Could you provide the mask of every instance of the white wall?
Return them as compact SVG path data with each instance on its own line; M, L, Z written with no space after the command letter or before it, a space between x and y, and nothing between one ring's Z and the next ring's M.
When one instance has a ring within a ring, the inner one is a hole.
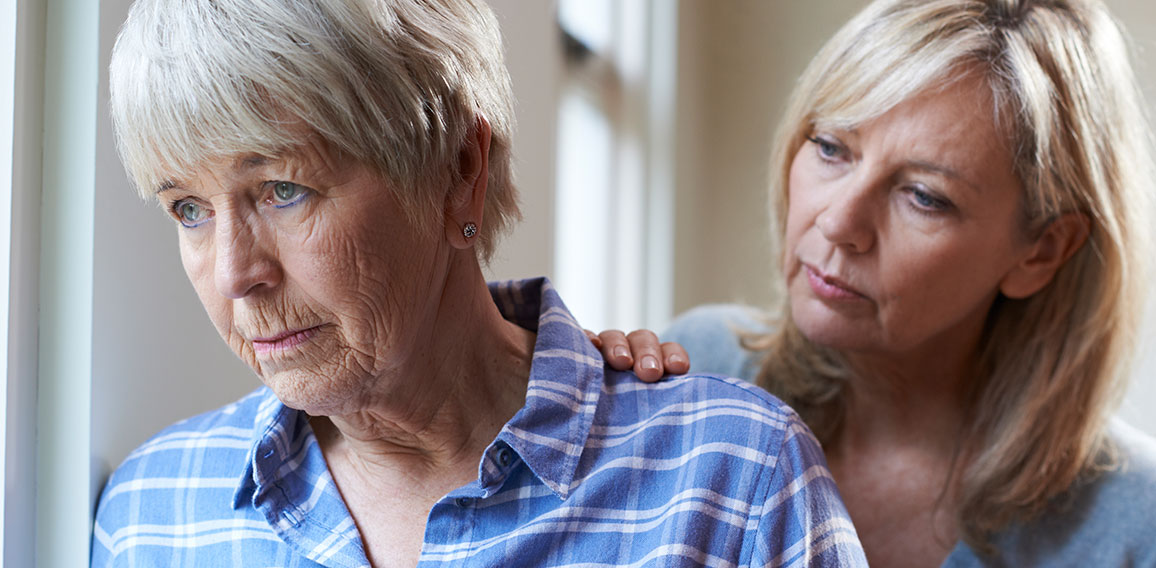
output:
M717 2L681 1L679 20L679 67L677 116L677 227L675 247L675 313L709 302L740 302L763 306L770 303L772 271L765 191L771 132L798 75L826 39L864 3L846 0L800 1L729 0Z
M559 90L562 63L554 23L554 3L550 1L500 0L487 0L498 15L506 44L506 62L511 75L517 102L516 110L518 126L514 142L515 175L521 196L520 201L523 219L501 243L487 272L490 279L521 278L541 275L552 276L555 164L555 139Z

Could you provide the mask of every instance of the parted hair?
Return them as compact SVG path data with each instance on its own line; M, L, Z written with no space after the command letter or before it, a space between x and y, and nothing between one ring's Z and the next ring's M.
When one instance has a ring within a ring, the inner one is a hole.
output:
M957 506L959 527L966 542L984 551L989 535L1013 522L1031 519L1060 502L1068 489L1112 463L1113 450L1104 429L1125 385L1146 283L1153 172L1151 134L1123 32L1102 3L1096 0L877 0L846 24L813 59L796 87L776 136L772 159L771 201L775 238L780 244L788 205L788 176L793 158L815 126L851 128L883 114L914 95L980 68L993 93L995 122L1007 133L1022 191L1023 229L1035 235L1060 214L1079 213L1089 220L1090 236L1043 290L1025 299L996 298L987 320L955 473L945 484L944 496ZM747 346L766 352L758 382L796 407L821 440L831 440L840 435L849 370L838 352L810 342L790 320L788 304L784 300L776 333L747 337Z
M248 153L276 156L304 143L304 135L318 135L331 147L377 170L414 221L419 223L444 206L447 189L459 178L460 150L483 117L491 127L488 186L478 243L481 257L489 259L498 236L519 216L510 153L514 121L512 88L503 60L502 42L495 16L482 0L136 0L117 39L110 62L110 109L121 158L133 183L146 197L171 180L213 159Z

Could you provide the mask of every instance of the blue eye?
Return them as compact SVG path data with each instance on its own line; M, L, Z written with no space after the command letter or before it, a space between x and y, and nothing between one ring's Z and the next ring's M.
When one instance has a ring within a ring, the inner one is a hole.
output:
M283 208L295 205L303 200L308 194L307 188L291 182L283 181L272 182L272 194L271 203L278 208Z
M207 208L193 201L187 200L181 200L172 205L172 211L177 220L186 228L193 228L207 221L211 216L211 211Z
M945 199L936 196L924 190L917 187L912 187L907 189L915 206L921 210L934 211L945 211L951 208L952 204Z
M836 161L842 159L845 153L845 149L837 143L818 136L811 136L806 139L815 144L818 152L821 159L828 162Z

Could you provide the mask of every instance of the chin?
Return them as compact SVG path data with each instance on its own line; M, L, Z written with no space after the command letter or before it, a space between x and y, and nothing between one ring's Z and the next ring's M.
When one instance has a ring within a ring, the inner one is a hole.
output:
M828 348L843 351L854 351L868 348L873 334L868 330L861 329L861 322L851 321L840 314L826 309L821 306L793 306L791 316L796 327L802 335L814 344Z
M269 387L281 402L291 408L305 412L312 416L329 416L350 413L350 401L355 400L360 389L356 385L344 384L327 373L313 373L298 369L274 372L261 378L265 385Z
M861 337L857 337L842 331L831 330L826 328L814 329L799 325L799 329L803 336L813 343L823 347L840 351L854 351L864 349L866 344Z

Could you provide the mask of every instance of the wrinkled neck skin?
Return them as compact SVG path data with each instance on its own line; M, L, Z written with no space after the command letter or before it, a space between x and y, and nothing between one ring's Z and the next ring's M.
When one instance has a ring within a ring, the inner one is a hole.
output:
M407 333L416 333L413 352L402 354L398 363L389 367L388 376L369 381L370 387L356 410L338 415L311 417L311 423L328 459L339 457L364 474L379 473L429 481L454 477L462 483L476 475L481 453L524 402L535 335L503 319L489 293L473 250L455 251L440 285L439 301L432 316Z
M863 354L846 355L852 370L852 376L846 387L844 422L836 442L836 449L852 451L901 445L922 446L937 453L950 454L956 450L964 424L967 387L974 377L977 340L961 345L949 345L933 351L901 359Z

